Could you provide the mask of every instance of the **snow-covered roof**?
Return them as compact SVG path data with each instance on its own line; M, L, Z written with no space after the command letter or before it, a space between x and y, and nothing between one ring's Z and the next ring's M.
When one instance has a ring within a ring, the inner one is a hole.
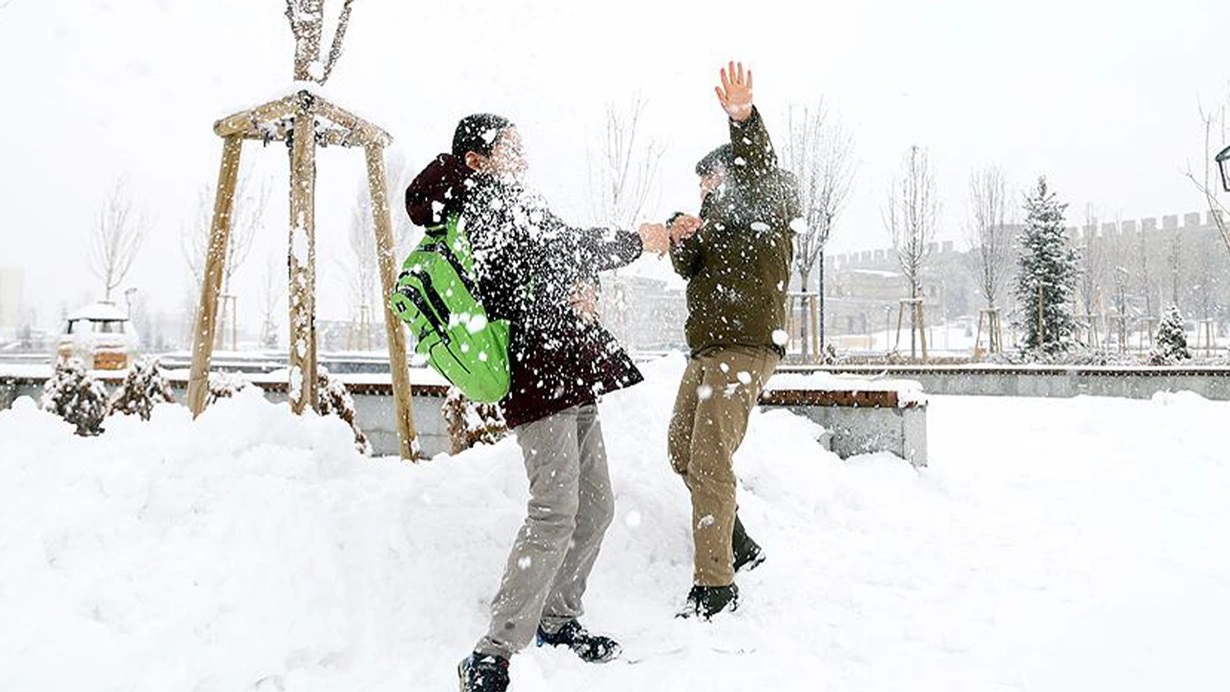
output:
M114 320L127 321L129 318L126 312L117 307L115 304L106 302L97 302L78 309L68 315L68 320L75 320L84 319L94 321L110 321Z

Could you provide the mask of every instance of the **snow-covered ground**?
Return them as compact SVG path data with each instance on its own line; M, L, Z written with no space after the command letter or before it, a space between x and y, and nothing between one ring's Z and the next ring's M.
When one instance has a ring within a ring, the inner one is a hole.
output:
M931 467L920 471L889 455L841 461L816 446L813 425L782 410L756 414L739 458L741 515L770 555L764 568L740 578L744 604L738 612L707 624L672 619L691 578L687 498L664 458L665 425L681 360L674 357L647 365L648 382L605 401L603 416L617 494L617 514L591 584L587 624L623 639L627 661L591 666L562 651L532 649L513 661L514 690L915 690L1220 690L1230 676L1221 652L1230 611L1230 460L1230 406L1178 393L1143 401L932 397L930 412ZM82 440L26 400L0 415L0 690L88 690L454 690L454 666L484 630L486 609L523 510L525 480L514 441L419 465L356 457L349 430L337 419L297 418L253 392L212 408L193 425L183 407L162 407L151 423L119 419L103 437Z

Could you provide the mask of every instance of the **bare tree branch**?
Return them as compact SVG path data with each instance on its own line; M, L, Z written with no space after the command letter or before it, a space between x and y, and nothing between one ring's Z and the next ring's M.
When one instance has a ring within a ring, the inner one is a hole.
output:
M795 267L806 291L809 277L823 253L839 215L844 208L854 179L853 137L840 123L830 123L825 106L821 103L814 105L792 106L787 117L787 135L783 152L787 167L798 181L806 228L796 235Z
M279 312L280 298L284 290L282 279L284 272L284 263L279 263L272 253L266 260L262 276L259 298L262 314L261 345L267 349L277 348L277 322L274 315Z
M1204 126L1204 164L1200 179L1189 169L1186 175L1200 193L1204 196L1206 205L1228 251L1230 251L1230 212L1216 186L1214 173L1217 166L1214 160L1216 154L1213 135L1215 127L1220 131L1221 144L1218 151L1226 145L1228 123L1224 106L1216 115L1207 112L1201 106L1200 116Z
M883 220L889 232L903 273L907 281L911 299L917 299L921 293L920 273L931 252L937 228L939 205L935 185L934 171L927 150L916 145L911 147L904 157L899 180L891 187L888 203L882 212Z
M349 22L351 14L352 0L345 0L324 69L322 78L320 81L322 84L328 80L342 52L342 45Z
M267 180L263 180L253 187L250 175L241 172L234 200L230 238L224 263L222 293L229 294L232 278L249 256L257 232L263 225L263 218L270 196L270 187ZM198 206L196 224L181 229L181 249L197 286L201 285L212 225L216 193L213 184L206 184L198 192Z
M1010 226L1007 184L1003 171L994 165L971 174L969 183L970 195L970 219L967 231L967 240L970 250L971 267L979 290L988 309L996 308L999 297L1006 284L1012 261L1013 234Z
M1079 282L1081 302L1085 315L1093 315L1098 309L1102 299L1105 266L1107 259L1106 238L1098 238L1099 218L1092 204L1087 204L1085 211L1085 222L1083 240L1080 249L1081 272Z
M376 296L379 279L379 270L370 194L365 187L358 192L352 214L351 226L348 239L351 255L343 264L350 284L352 306L356 315L362 307L371 307Z
M623 110L608 104L604 132L596 150L590 149L589 178L594 217L600 223L626 229L632 227L639 219L647 204L656 179L661 158L666 149L655 140L643 141L640 125L646 102L638 98Z
M91 269L104 284L104 301L112 301L112 291L121 284L128 273L143 242L148 223L143 216L133 210L133 204L121 185L116 185L97 220L90 246L89 261Z

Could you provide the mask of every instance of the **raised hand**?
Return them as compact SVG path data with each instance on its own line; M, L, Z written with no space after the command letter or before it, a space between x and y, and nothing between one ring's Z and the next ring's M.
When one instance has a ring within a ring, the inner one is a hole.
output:
M746 120L751 116L753 99L753 78L750 68L745 72L742 64L731 61L727 68L723 68L720 75L721 85L714 89L723 108L732 120L741 122Z
M680 214L668 226L671 242L677 244L693 236L700 228L703 223L701 219L695 216L687 214Z

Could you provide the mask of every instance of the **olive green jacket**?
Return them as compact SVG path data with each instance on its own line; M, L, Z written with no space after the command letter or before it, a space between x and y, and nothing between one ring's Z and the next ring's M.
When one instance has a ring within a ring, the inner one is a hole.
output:
M791 174L778 168L777 157L758 111L754 110L747 121L729 123L734 159L722 187L705 197L700 214L703 224L696 234L671 248L671 258L675 271L689 281L686 292L689 314L686 325L687 341L693 355L717 346L738 345L771 348L784 356L786 295L793 256L793 223L801 216L797 187Z

